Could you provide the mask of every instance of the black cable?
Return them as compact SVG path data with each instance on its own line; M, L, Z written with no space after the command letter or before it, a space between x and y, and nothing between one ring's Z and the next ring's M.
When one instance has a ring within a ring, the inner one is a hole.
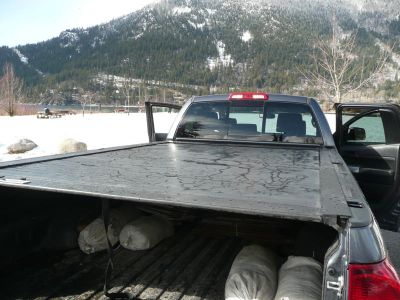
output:
M114 267L113 262L114 254L114 250L110 241L108 237L109 217L110 208L110 204L108 199L102 199L102 215L106 238L108 247L107 246L108 256L109 257L105 272L104 289L103 287L104 295L110 299L115 300L120 300L131 299L127 293L119 292L109 292L109 283L112 276L112 272Z

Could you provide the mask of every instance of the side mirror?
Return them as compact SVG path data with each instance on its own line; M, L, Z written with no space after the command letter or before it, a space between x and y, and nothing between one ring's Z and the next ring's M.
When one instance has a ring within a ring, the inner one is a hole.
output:
M346 141L347 140L356 141L362 141L366 139L366 133L364 128L354 127L351 128L349 128Z

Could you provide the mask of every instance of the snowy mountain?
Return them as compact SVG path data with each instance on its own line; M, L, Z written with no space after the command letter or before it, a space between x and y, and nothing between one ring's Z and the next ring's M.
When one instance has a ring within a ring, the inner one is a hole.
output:
M0 65L7 60L13 61L19 74L32 86L47 86L67 81L80 82L87 81L96 74L103 73L142 79L206 86L235 87L266 87L270 90L281 92L289 91L297 87L301 81L299 66L307 65L317 37L329 37L331 15L335 14L342 32L347 33L358 32L358 49L364 56L373 58L378 48L378 41L387 45L400 40L400 0L389 1L379 0L327 0L323 1L303 0L251 0L244 2L240 0L162 0L157 3L113 21L86 29L67 29L57 37L44 42L17 47L16 49L0 48Z

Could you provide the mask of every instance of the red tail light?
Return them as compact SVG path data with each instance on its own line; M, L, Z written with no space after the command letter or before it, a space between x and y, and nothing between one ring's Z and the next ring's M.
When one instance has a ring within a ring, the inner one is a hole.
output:
M400 280L395 270L388 260L385 260L376 264L349 264L349 300L400 300Z
M230 94L228 99L231 100L268 100L269 98L268 94L264 93L243 92L242 92L237 92L239 93L232 93Z

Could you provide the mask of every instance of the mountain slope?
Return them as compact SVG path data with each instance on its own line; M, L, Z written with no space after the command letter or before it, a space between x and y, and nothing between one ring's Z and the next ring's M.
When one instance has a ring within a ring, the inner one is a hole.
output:
M316 37L329 35L332 12L336 11L338 22L344 33L359 31L359 52L372 59L377 51L376 38L386 43L400 39L400 20L397 11L400 6L400 0L387 3L381 0L305 1L252 0L244 3L238 0L221 1L199 0L163 0L156 4L107 23L85 29L66 30L57 37L44 42L22 46L14 49L0 48L0 65L6 60L10 60L16 64L17 73L21 75L30 86L43 88L67 81L88 83L94 74L104 73L149 80L157 80L205 86L267 88L272 91L282 92L291 91L300 84L301 75L298 69L310 64L309 55L313 50Z

